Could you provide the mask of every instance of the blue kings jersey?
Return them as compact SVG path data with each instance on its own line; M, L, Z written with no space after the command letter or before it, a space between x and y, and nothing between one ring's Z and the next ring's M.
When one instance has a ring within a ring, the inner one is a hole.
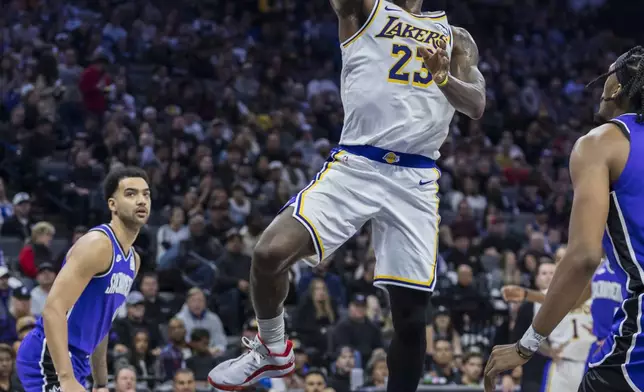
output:
M636 123L637 114L624 114L610 121L617 126L630 141L630 153L626 164L618 180L611 186L609 211L603 243L610 267L616 274L615 279L624 287L624 299L614 316L610 335L602 345L600 351L592 356L589 363L589 367L612 367L624 376L626 388L638 391L644 390L644 335L642 335L644 287L644 188L642 183L644 176L644 125Z
M92 353L97 346L109 332L117 311L124 303L126 298L129 293L135 278L136 264L133 248L128 249L127 253L123 250L112 229L107 223L93 228L89 231L100 231L108 237L112 245L112 262L110 267L105 273L95 276L86 287L74 305L67 314L68 332L68 342L70 347L88 354ZM37 327L43 329L42 318L37 321Z
M618 308L621 304L624 296L623 293L624 287L618 274L612 269L608 260L604 260L594 274L591 285L592 300L591 305L591 312L593 323L593 335L600 341L606 339L610 334L614 315Z

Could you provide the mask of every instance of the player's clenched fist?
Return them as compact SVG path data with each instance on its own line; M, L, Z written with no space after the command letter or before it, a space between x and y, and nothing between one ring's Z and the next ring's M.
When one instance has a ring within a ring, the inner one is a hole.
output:
M421 46L418 50L423 58L425 65L431 74L435 83L440 85L445 81L448 76L449 71L450 61L447 51L447 46L445 40L438 40L437 48L432 52L426 48Z

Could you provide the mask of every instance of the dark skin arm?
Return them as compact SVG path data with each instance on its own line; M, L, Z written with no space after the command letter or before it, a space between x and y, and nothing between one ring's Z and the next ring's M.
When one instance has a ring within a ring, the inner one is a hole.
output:
M606 124L593 130L587 135L578 140L571 155L570 164L570 171L574 189L574 196L570 222L568 248L558 266L545 298L543 305L535 317L532 326L537 333L543 336L548 336L578 301L603 257L602 241L610 204L610 184L618 179L626 163L629 150L629 143L618 128L611 124ZM495 347L485 369L485 391L492 391L495 378L499 372L521 365L527 361L517 354L516 344Z
M344 42L357 32L365 22L367 18L374 6L376 0L329 0L331 5L337 16L339 21L339 38L340 42Z
M473 119L481 119L486 105L485 80L478 67L479 57L478 47L468 31L459 27L452 27L454 45L450 59L446 50L446 42L442 40L438 41L436 50L432 53L424 47L420 47L420 52L424 59L426 66L433 76L435 82L452 106L458 111ZM449 78L445 84L445 78Z

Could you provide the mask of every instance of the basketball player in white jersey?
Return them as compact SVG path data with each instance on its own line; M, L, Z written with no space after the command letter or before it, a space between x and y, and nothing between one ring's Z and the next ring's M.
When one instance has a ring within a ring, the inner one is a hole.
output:
M262 235L254 251L251 273L251 295L258 320L259 334L255 341L243 340L249 351L238 358L222 363L209 373L209 382L220 390L238 390L267 377L282 377L295 370L292 343L284 337L283 303L288 291L288 270L292 264L305 257L314 265L327 258L367 222L371 221L373 246L376 255L375 284L389 290L395 334L388 355L389 374L387 392L416 392L422 372L425 346L425 309L436 282L436 260L439 217L437 192L440 173L435 163L455 110L475 119L481 118L485 105L485 81L477 67L479 51L468 31L450 25L444 12L421 14L422 0L329 0L339 19L339 35L343 60L341 93L345 112L344 126L339 146L310 184L289 202Z

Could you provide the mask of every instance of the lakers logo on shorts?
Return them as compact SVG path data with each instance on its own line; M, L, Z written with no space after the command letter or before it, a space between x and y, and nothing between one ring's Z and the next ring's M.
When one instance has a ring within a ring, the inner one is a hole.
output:
M392 152L388 152L383 158L384 161L389 164L393 164L399 162L400 158L399 156Z

